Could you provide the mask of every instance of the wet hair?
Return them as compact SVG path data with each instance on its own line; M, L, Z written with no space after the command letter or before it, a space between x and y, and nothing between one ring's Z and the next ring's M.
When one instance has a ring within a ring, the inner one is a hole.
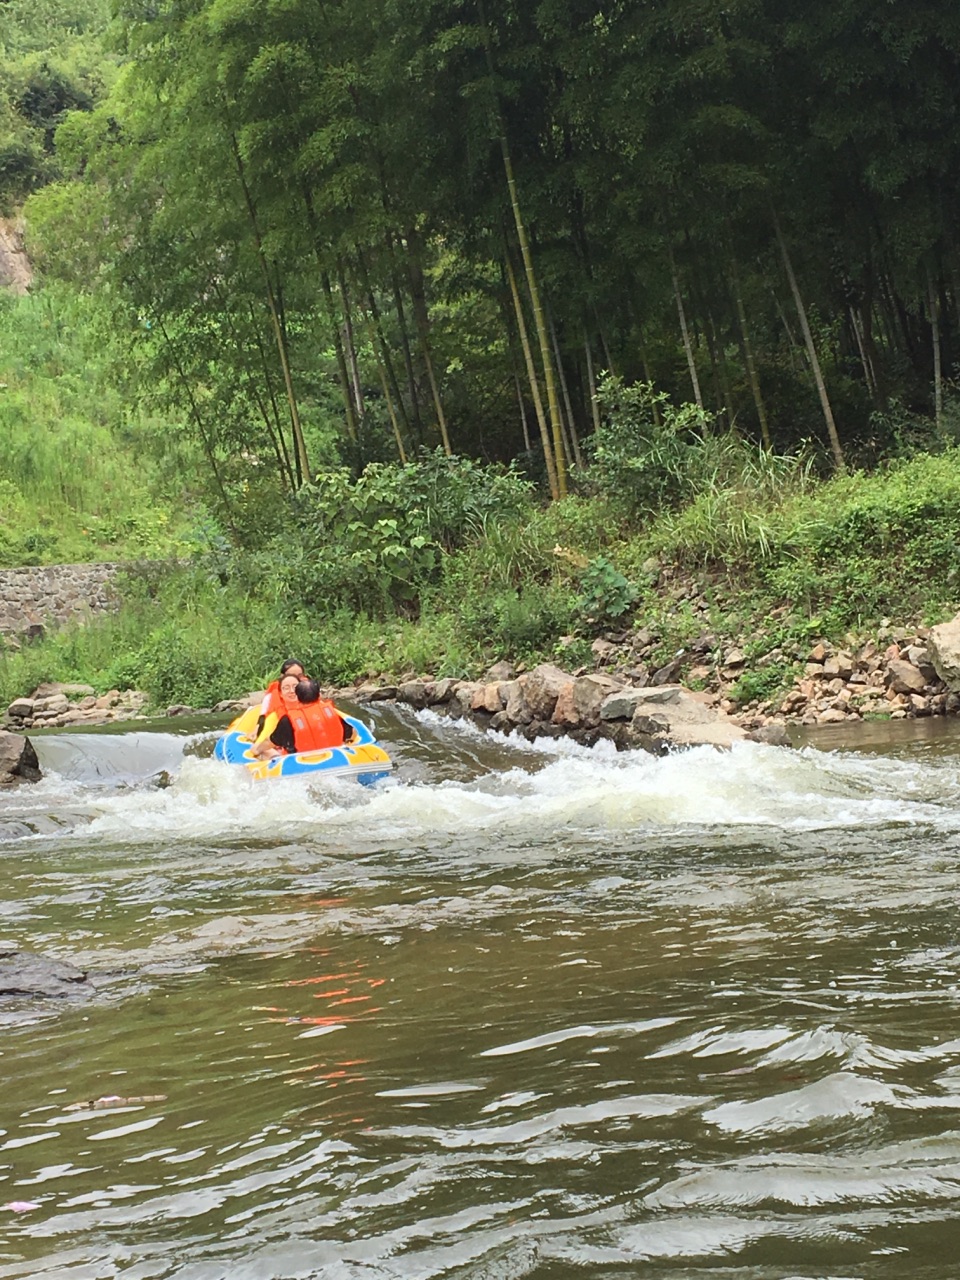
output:
M318 701L320 696L320 687L317 680L309 678L305 678L298 683L296 689L296 694L298 701L302 704L309 704Z
M280 665L280 678L287 674L292 667L299 667L301 671L305 671L303 664L300 660L293 658L288 658Z

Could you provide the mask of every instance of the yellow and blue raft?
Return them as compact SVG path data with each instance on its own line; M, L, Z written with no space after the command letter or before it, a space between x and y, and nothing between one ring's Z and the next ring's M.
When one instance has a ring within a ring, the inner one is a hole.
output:
M344 714L341 718L355 731L350 741L341 746L278 756L267 760L257 759L252 753L259 715L259 707L251 707L233 721L215 745L214 757L227 763L244 765L252 776L258 779L313 775L332 777L354 776L361 784L370 785L389 774L393 767L388 755L376 741L368 727L359 720Z

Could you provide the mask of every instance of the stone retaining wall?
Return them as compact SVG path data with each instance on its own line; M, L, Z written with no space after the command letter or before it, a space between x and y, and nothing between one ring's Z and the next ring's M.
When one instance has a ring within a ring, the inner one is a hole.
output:
M45 628L108 611L118 603L111 582L122 566L115 563L98 563L0 569L0 635L12 638L25 635L40 635Z

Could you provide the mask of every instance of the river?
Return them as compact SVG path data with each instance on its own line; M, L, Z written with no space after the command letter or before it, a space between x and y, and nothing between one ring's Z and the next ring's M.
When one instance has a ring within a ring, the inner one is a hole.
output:
M850 739L824 733L793 751L746 743L725 754L702 748L662 759L551 742L539 747L497 739L432 718L377 708L373 727L399 765L377 788L291 779L260 783L211 759L211 726L36 736L45 780L0 796L0 938L88 968L98 990L89 1002L0 1005L0 1277L162 1280L574 1280L578 1277L762 1280L953 1279L960 1232L960 728L944 721L867 727Z

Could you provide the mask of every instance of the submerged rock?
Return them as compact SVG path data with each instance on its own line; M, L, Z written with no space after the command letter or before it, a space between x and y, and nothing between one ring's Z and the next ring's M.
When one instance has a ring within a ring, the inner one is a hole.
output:
M94 990L85 972L66 962L56 960L34 953L17 949L0 950L0 999L17 997L40 998L66 998L91 996Z

